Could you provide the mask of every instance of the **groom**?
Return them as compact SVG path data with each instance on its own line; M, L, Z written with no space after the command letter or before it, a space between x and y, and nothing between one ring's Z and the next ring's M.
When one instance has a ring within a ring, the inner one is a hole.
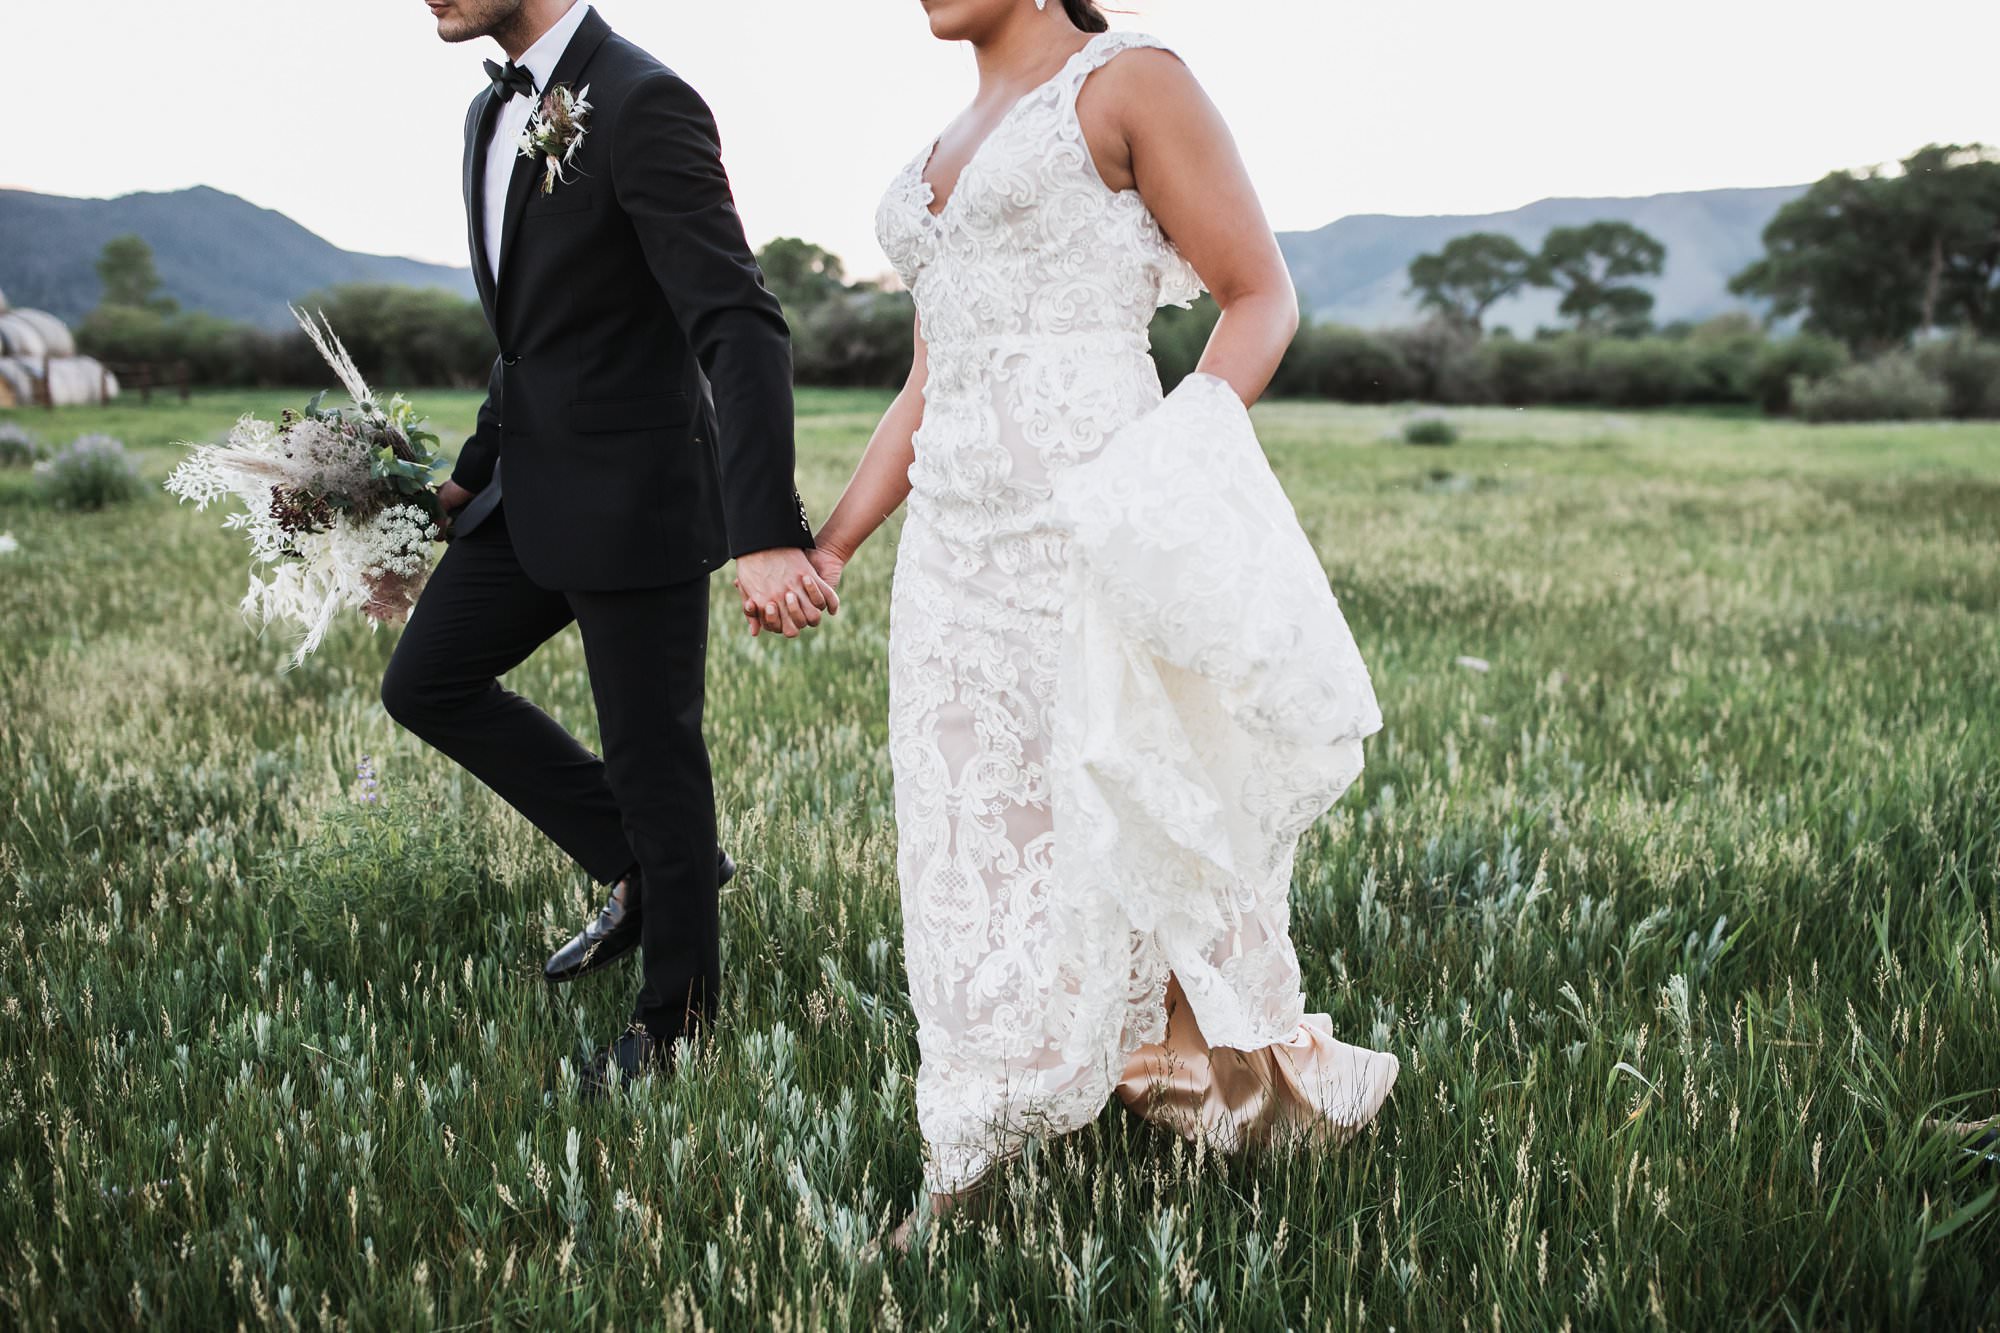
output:
M712 782L702 731L709 575L733 556L744 595L790 637L838 608L805 556L813 538L795 490L789 330L744 240L708 107L679 77L612 31L584 0L425 0L446 42L492 37L505 52L465 117L464 187L473 267L485 313L501 350L475 428L439 498L453 516L451 539L391 660L381 692L391 716L484 781L612 893L603 913L548 964L550 980L569 980L641 944L644 978L630 1029L596 1057L583 1079L590 1095L670 1059L674 1041L712 1017L719 993L718 883L732 868L717 847ZM581 632L605 752L601 760L498 680L574 620ZM561 164L519 154L524 130L539 135ZM566 97L587 98L588 112L561 116Z

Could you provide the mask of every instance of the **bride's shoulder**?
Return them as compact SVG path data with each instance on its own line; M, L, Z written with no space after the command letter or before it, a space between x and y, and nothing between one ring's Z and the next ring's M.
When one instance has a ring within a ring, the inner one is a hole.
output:
M1094 99L1107 99L1141 108L1157 99L1176 99L1200 94L1200 85L1181 55L1170 44L1150 34L1120 30L1104 34L1095 39L1095 69L1089 77L1085 92Z
M1151 34L1124 30L1117 30L1098 35L1085 50L1094 69L1092 82L1149 84L1193 78L1184 59L1171 44Z
M1172 54L1174 48L1168 41L1154 34L1135 30L1113 29L1093 36L1086 45L1086 50L1098 53L1101 59L1109 60L1127 52L1143 50Z

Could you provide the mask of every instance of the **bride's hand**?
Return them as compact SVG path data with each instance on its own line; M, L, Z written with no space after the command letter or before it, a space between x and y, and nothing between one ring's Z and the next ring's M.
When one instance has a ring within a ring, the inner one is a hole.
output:
M807 552L807 557L822 581L830 587L838 589L847 559L824 547L819 547Z

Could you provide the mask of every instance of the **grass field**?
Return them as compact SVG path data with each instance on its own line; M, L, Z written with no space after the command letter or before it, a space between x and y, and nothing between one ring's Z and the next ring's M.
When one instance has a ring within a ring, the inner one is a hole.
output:
M1399 1052L1405 1076L1378 1127L1345 1150L1218 1162L1109 1111L1093 1130L1020 1163L993 1218L938 1233L918 1257L884 1264L872 1244L919 1186L884 738L888 542L856 562L836 629L800 644L747 640L718 602L709 713L726 837L746 872L725 896L726 1021L699 1057L623 1105L581 1106L557 1062L622 1024L633 970L551 994L538 964L593 905L584 881L501 805L388 723L374 693L394 639L348 624L300 671L236 617L244 572L237 540L164 498L92 516L42 508L25 473L0 473L0 665L0 1325L450 1329L489 1327L1348 1329L2000 1327L2000 1172L1923 1128L1925 1118L2000 1111L2000 427L1808 428L1736 417L1467 412L1456 448L1394 444L1395 411L1274 404L1259 422L1375 672L1386 718L1365 779L1304 848L1293 913L1311 997L1346 1034ZM16 417L59 441L89 429L121 434L163 478L177 437L213 438L239 410L275 411L291 394ZM815 393L804 400L802 478L823 515L884 400ZM565 635L512 681L584 736L594 732L579 644ZM449 436L470 426L470 397L425 394ZM380 806L357 799L362 757L380 772Z

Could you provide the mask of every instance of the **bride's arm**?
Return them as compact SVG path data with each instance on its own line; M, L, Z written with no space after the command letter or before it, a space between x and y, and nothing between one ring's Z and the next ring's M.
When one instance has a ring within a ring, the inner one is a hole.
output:
M923 419L925 389L928 373L926 344L920 323L915 332L915 351L911 370L904 386L876 428L854 474L830 516L816 535L816 549L806 553L823 580L837 587L844 567L857 550L906 499L911 489L908 474L914 461L914 436ZM757 629L755 607L746 602L745 611Z
M905 500L911 489L908 475L915 456L914 436L923 421L925 389L928 377L927 346L920 322L915 330L913 363L906 383L876 428L855 472L816 540L841 567Z
M1136 188L1165 231L1216 299L1223 312L1197 370L1228 382L1247 405L1264 393L1299 327L1298 300L1290 274L1227 124L1185 65L1164 51L1135 50L1110 63L1087 83L1078 108L1101 173L1112 190Z

